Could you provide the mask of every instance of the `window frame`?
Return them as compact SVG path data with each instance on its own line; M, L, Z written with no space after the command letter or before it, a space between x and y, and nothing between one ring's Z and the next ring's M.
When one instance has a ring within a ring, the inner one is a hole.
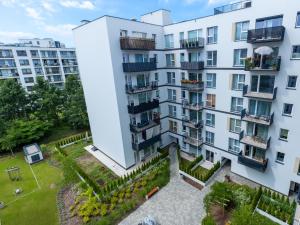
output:
M245 65L245 61L247 57L248 49L246 48L242 48L240 49L234 49L233 60L233 66L236 67L244 67ZM242 58L241 55L242 55L242 51L245 51L246 49L246 53L245 58ZM235 60L236 58L236 53L238 53L238 60L239 64L236 64Z
M231 90L238 91L242 91L245 84L245 76L246 78L245 74L232 74ZM236 78L237 83L236 86L238 88L234 88L234 80L235 82L234 77L237 76L237 80ZM241 82L241 77L243 77L243 82ZM238 87L241 85L241 88Z
M213 27L208 27L207 30L207 44L216 44L218 40L218 26L211 26ZM210 31L212 28L213 33L211 34L210 35ZM212 42L210 42L210 38L212 38Z
M173 105L168 105L168 115L175 118L177 117L177 107Z
M215 114L211 113L206 113L205 125L207 126L214 127L215 127Z
M174 35L172 34L166 34L168 35L164 35L164 39L165 49L170 49L174 48Z
M296 17L295 28L300 28L300 11L298 11ZM298 23L299 21L299 25Z
M287 89L296 90L297 86L298 76L296 75L288 75L287 80L287 86L286 87ZM294 77L296 78L295 85L295 87L293 87L289 86L289 85L290 78Z
M170 84L176 84L176 76L175 72L167 72L167 83Z
M230 132L239 134L240 133L242 129L241 124L241 120L233 118L230 118L229 123L229 130ZM240 123L238 127L237 125L237 121L238 122ZM231 123L232 125L233 123L233 127L231 127ZM232 123L231 122L231 121L235 121Z
M176 91L175 89L167 89L168 91L167 90L168 94L168 100L171 101L176 101L177 97L176 94L177 96ZM170 96L171 95L171 98L169 98ZM171 91L171 94L170 93Z
M279 140L286 141L288 141L289 130L288 129L280 128L279 135ZM282 135L282 131L287 131L286 137L285 139Z
M282 152L278 152L277 151L276 156L275 162L279 163L284 164L285 155L286 154ZM279 158L278 158L279 154L283 155L284 156ZM282 160L279 159L281 158Z
M239 140L229 137L228 140L228 151L233 152L237 154L241 151L240 144ZM235 150L238 149L238 151ZM232 149L231 147L232 144Z
M291 60L300 60L300 48L300 44L298 45L292 45L292 49ZM298 52L299 56L297 57L293 57L294 53L294 47L295 47L299 48L299 54Z
M217 50L210 50L212 51L207 51L206 59L206 63L207 67L216 67L217 65ZM209 55L211 52L211 57L209 57ZM208 61L209 62L211 62L210 66L209 64ZM214 62L215 60L215 64Z
M205 142L209 144L210 145L214 145L214 143L215 137L213 132L207 131L206 130L205 137Z
M240 113L243 110L244 106L243 107L244 101L243 101L244 99L240 97L231 97L231 101L230 112L236 113ZM241 104L237 104L240 103L240 99L241 100ZM235 106L233 106L233 103L235 103ZM241 108L240 110L236 110L239 108Z
M236 22L235 25L235 35L234 40L237 41L246 41L247 39L248 32L250 23L249 19L248 21L244 21ZM241 24L241 31L239 35L239 39L237 39L237 25L240 24ZM245 22L246 23L248 24L247 29L248 30L243 30ZM242 38L242 34L245 33L246 33L246 35L245 39Z
M175 58L175 54L173 53L168 53L170 54L166 54L166 66L169 67L175 67L175 61L176 63ZM169 55L170 58L170 64L168 64L169 61L167 60Z
M282 115L285 116L290 116L291 118L293 111L293 104L289 103L283 103L283 108ZM289 113L285 113L286 106L291 106L291 112Z
M206 73L206 88L214 88L215 90L216 86L216 73ZM209 76L211 76L211 79L208 79ZM212 85L207 85L210 84Z

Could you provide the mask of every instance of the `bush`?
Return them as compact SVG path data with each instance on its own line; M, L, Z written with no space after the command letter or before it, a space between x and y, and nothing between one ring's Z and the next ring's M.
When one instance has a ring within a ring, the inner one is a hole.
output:
M187 170L190 170L197 164L201 161L202 161L203 157L201 154L200 156L196 158L193 162L191 162L187 168Z
M212 216L209 215L204 218L203 219L201 223L201 225L216 225L216 224Z

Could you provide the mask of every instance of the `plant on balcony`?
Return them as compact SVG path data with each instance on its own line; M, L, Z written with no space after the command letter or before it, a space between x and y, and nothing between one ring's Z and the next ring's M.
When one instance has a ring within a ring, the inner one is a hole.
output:
M202 82L197 80L192 80L184 79L180 81L182 82L180 83L187 84L198 84Z
M245 59L245 67L246 69L250 69L254 68L254 64L251 57L249 57Z

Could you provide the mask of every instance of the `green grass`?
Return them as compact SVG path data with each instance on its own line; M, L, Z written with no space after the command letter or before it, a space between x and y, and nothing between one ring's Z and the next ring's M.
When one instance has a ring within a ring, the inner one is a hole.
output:
M89 142L82 141L62 149L67 153L67 157L72 159L76 161L76 162L84 171L86 173L97 182L101 185L102 185L117 178L117 175L116 175L109 169L105 166L98 160L92 155L84 149L84 147L92 143L89 141Z
M257 224L268 225L279 225L279 224L274 222L268 218L264 216L259 214L260 213L255 212L252 217L254 221L257 221Z
M192 161L190 161L182 157L181 158L181 165L185 168L186 168L190 165Z
M8 205L3 209L0 210L0 218L3 225L34 225L32 224L41 225L58 225L58 217L56 203L56 196L62 181L62 174L61 170L48 164L47 160L45 160L36 164L32 165L32 167L41 188L39 189L29 166L25 161L22 153L18 153L15 158L7 157L0 159L0 201L4 201ZM21 181L10 181L5 171L5 169L12 166L19 166L22 179ZM22 188L23 192L19 196L15 196L14 192L16 188Z
M200 175L201 176L203 176L207 174L209 170L200 166L196 166L198 167L194 170L192 171Z

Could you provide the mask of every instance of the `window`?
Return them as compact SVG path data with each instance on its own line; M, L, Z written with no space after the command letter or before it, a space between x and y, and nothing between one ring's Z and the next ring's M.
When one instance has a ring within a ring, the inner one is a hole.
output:
M184 40L184 32L180 32L179 35L179 39L180 41Z
M229 143L228 150L235 153L239 153L240 151L240 144L239 140L233 139L234 138L229 138Z
M234 66L244 66L245 64L245 60L247 56L247 49L235 49L234 52Z
M33 86L27 86L26 88L28 92L32 91L33 90Z
M170 89L168 89L168 100L171 101L176 101L176 90Z
M184 53L180 53L180 62L184 62Z
M243 109L243 98L233 97L232 96L231 103L231 112L238 112L240 113Z
M34 82L34 78L32 77L25 77L24 79L25 83L33 83Z
M176 116L177 109L176 106L170 105L168 105L169 112L169 116L173 117L177 117Z
M36 75L43 75L44 74L42 68L34 68L35 70Z
M257 75L253 75L251 78L251 92L255 92L268 93L273 94L275 81L275 76L266 75L262 75L258 76Z
M27 54L25 50L17 50L16 53L17 51L17 56L27 56Z
M279 138L282 140L287 140L288 138L288 136L289 130L285 129L280 129L280 134Z
M300 27L300 12L297 13L296 22L296 27Z
M181 80L185 80L185 72L181 72Z
M169 67L174 67L175 65L175 55L173 54L166 54L166 66Z
M163 36L165 37L165 48L174 48L174 41L173 34L171 34Z
M159 98L160 96L160 95L159 92L160 94L159 90L156 90L156 97Z
M245 21L243 22L239 22L235 24L235 41L238 41L247 40L247 35L249 27L249 21Z
M156 71L155 76L155 81L158 81L158 73Z
M214 133L207 131L206 132L206 143L209 144L213 145L214 143Z
M169 130L172 132L177 133L177 123L178 122L174 121L169 120Z
M38 57L39 55L37 50L30 50L31 56L32 57Z
M218 33L218 28L216 25L215 27L211 27L207 28L207 42L208 44L212 44L217 43Z
M297 80L297 76L288 76L288 81L287 88L295 89L296 88Z
M216 98L215 94L207 94L207 98L206 105L208 107L215 108L216 102Z
M276 158L276 162L278 162L283 163L284 161L285 154L281 152L277 152Z
M245 74L233 74L232 77L232 90L239 90L237 91L243 90L243 88L245 81Z
M217 64L217 51L207 51L207 66L216 66Z
M216 88L216 74L214 73L207 73L206 76L207 78L206 83L206 87L209 88Z
M296 45L292 47L292 59L300 59L300 45Z
M22 72L25 76L27 74L31 74L32 73L30 68L25 68L27 69L22 69Z
M236 119L232 118L230 118L230 125L229 130L232 132L236 133L240 133L241 131L241 120Z
M214 127L215 125L215 114L207 113L206 114L206 125L209 126L210 126Z
M293 104L284 103L283 111L283 115L291 115L293 107Z
M138 38L146 38L147 37L147 33L143 32L136 31L132 31L132 36Z
M183 98L184 100L186 96L185 93L184 89L181 93L182 100Z
M170 84L175 84L175 72L167 72L167 83Z
M25 59L20 59L19 62L21 66L28 66L29 64L29 60Z

